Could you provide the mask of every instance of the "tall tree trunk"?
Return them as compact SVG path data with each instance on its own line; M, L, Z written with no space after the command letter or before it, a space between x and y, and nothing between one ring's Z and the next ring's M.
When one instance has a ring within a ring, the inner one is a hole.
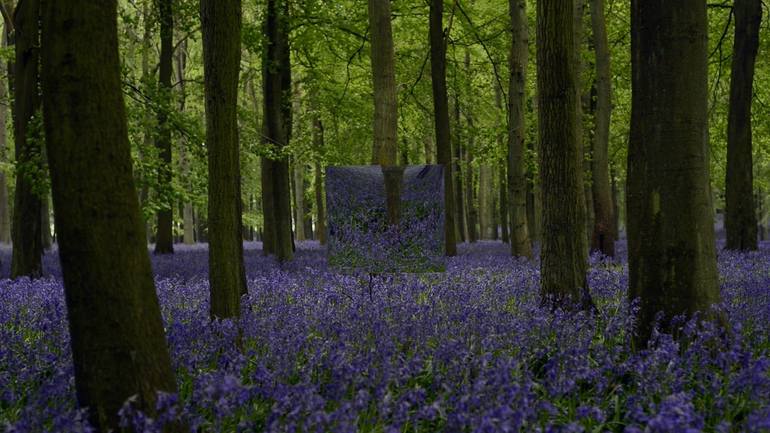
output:
M314 163L314 178L316 221L316 229L317 237L321 245L326 245L326 216L324 202L325 197L323 186L323 171L321 161L321 156L324 150L324 128L320 113L315 109L313 115L313 146L318 154Z
M136 406L150 415L155 414L156 391L177 392L152 274L133 176L125 110L122 98L117 29L117 1L71 0L66 2L46 0L42 16L42 79L45 133L48 149L59 251L65 289L78 405L86 409L92 426L102 431L120 431L118 412L128 397L136 396ZM179 426L168 431L184 431Z
M706 3L700 0L682 0L675 2L664 0L632 0L632 106L631 129L628 157L627 206L629 266L629 297L640 298L638 338L641 343L648 340L657 312L664 312L663 329L667 329L667 321L679 314L690 315L696 311L707 312L720 298L717 274L709 176L707 106L707 24Z
M14 99L15 109L14 127L17 170L12 235L13 239L13 251L11 267L11 278L26 276L34 278L42 275L41 257L43 252L42 237L42 191L40 187L43 165L41 149L42 134L40 121L41 99L39 92L40 39L39 34L40 0L30 0L19 3L14 13L15 43Z
M728 123L727 168L726 174L725 213L726 248L737 250L757 250L757 221L754 203L753 186L752 136L751 113L755 61L758 49L762 9L762 0L736 0L734 6L735 20L735 32L733 52Z
M596 57L596 107L594 115L594 133L592 165L591 169L593 178L592 185L594 212L595 217L592 238L591 248L608 256L614 256L615 228L615 220L613 199L610 179L608 155L611 109L611 90L610 57L605 21L604 4L605 0L591 0L591 18L594 46Z
M583 20L585 12L585 0L573 0L574 40L574 48L573 52L576 94L576 135L578 146L578 161L582 168L580 173L582 189L580 193L582 197L584 210L584 221L586 228L584 232L586 236L584 244L587 251L590 244L593 227L593 203L590 183L591 179L590 166L590 145L584 145L585 140L583 98L583 78L584 64L582 54L584 39L584 27Z
M186 86L185 75L187 60L187 39L179 42L175 55L177 85L179 89L178 100L180 113L184 113L186 106ZM182 205L183 227L183 242L188 245L195 244L193 212L193 206L191 200L185 199ZM186 149L187 144L184 137L180 137L179 154L181 175L185 181L188 194L192 192L192 182L187 181L191 174L191 167L190 156Z
M141 59L141 68L142 72L141 77L142 88L145 93L150 94L153 80L150 69L150 53L153 48L152 37L152 29L154 20L151 17L151 2L155 0L142 0L142 9L143 29ZM139 148L138 156L141 161L147 158L146 152L154 145L154 135L153 120L151 110L145 110L143 117L143 140L142 144ZM142 171L140 174L141 183L139 195L140 199L140 210L146 205L150 197L149 183L147 178L149 174ZM152 222L143 211L142 213L144 221L147 242L152 242L154 235L152 229Z
M467 96L469 100L468 109L463 113L466 120L468 133L463 153L465 169L465 174L463 179L464 183L466 203L466 225L468 232L467 237L468 241L472 243L477 241L479 237L477 225L478 223L478 209L476 206L476 198L475 179L473 167L473 163L475 143L474 116L471 108L473 105L473 91L469 81L472 74L470 59L470 51L466 48L464 62L466 74L469 78L467 89Z
M394 52L391 23L390 1L374 0L368 0L368 9L371 37L371 60L374 94L374 134L372 160L372 164L382 166L385 184L388 223L393 225L398 223L400 214L400 199L403 176L403 167L396 168L398 148L397 139L397 106L395 80Z
M497 198L497 206L496 213L499 217L499 221L496 224L496 228L499 224L502 243L510 243L509 231L508 230L509 225L508 194L507 171L507 154L506 158L500 162L497 168L498 173L497 182L499 196ZM495 102L497 110L497 123L500 130L504 127L502 114L503 108L501 87L496 85L495 87ZM498 148L507 150L507 134L498 133L496 139Z
M501 232L501 239L503 243L510 243L509 225L509 209L508 204L507 181L507 166L506 162L501 162L499 169L499 209Z
M455 194L456 238L462 242L466 242L468 238L467 226L465 216L465 204L462 179L462 154L461 149L460 108L457 94L455 92L454 97L454 119L455 125L454 129L455 133L451 144L453 155L452 181Z
M530 237L530 229L527 219L527 180L525 172L525 117L524 113L526 96L526 81L529 47L528 49L529 33L527 23L526 0L509 0L509 11L511 26L511 41L508 60L509 65L508 126L507 171L508 197L511 233L511 252L512 256L532 257L532 243Z
M582 178L583 165L577 126L577 97L574 55L573 0L543 0L538 2L537 21L537 74L540 151L540 178L542 187L543 213L543 237L541 255L541 294L544 303L554 306L572 306L578 304L583 308L590 308L592 304L586 280L587 260L585 213Z
M390 1L368 0L368 8L371 38L371 49L374 96L374 135L372 163L376 165L389 166L396 165L397 151L397 107L394 64L394 51L392 35Z
M289 13L287 0L268 0L265 21L266 46L263 52L264 132L265 142L270 145L273 154L263 160L263 205L265 225L266 251L275 255L280 262L293 259L293 239L291 209L291 197L288 158L284 149L289 143L292 129L291 82L291 70L288 34L289 24Z
M493 215L494 211L493 190L493 172L492 167L485 163L479 164L479 190L478 194L479 204L479 239L493 239Z
M448 257L457 255L455 221L455 198L452 171L452 150L446 78L446 40L443 25L443 0L431 0L430 9L429 35L431 50L431 70L434 114L436 162L443 165L444 175L444 227L445 253ZM426 138L426 163L430 165L432 158L429 147L431 140Z
M201 0L201 16L203 40L206 123L206 139L208 154L209 275L211 301L210 314L212 318L230 318L240 316L240 297L247 293L245 272L243 260L243 243L240 154L237 113L238 82L241 54L241 4L239 0L233 1Z
M611 190L612 198L613 213L612 226L612 233L613 239L617 240L620 238L619 231L621 223L621 217L619 204L620 198L615 174L614 169L610 169Z
M161 106L157 114L157 124L158 130L155 144L159 153L160 163L158 169L158 177L159 193L162 204L157 213L156 243L154 253L159 254L166 254L173 253L173 201L171 197L172 181L172 175L171 128L169 124L169 116L171 108L171 86L173 55L173 0L155 0L157 5L160 29L159 82L158 90Z
M47 251L53 246L53 236L51 230L51 216L48 191L46 191L41 199L41 244L43 249Z
M304 200L304 192L305 188L304 183L304 165L295 156L292 173L293 174L294 196L294 204L296 240L303 241L307 239L304 222L305 219L304 214L305 205Z
M8 163L8 135L7 131L8 117L8 108L11 104L11 99L9 96L9 89L11 89L11 81L14 70L12 66L13 62L9 61L6 65L0 66L0 69L5 69L7 80L5 81L0 80L0 162ZM8 187L8 179L6 171L0 169L0 243L11 243L11 211ZM5 26L2 35L2 48L9 47L9 34L12 30L14 24L10 21L4 21ZM4 7L6 11L11 11L14 7L5 0L0 0L4 2Z

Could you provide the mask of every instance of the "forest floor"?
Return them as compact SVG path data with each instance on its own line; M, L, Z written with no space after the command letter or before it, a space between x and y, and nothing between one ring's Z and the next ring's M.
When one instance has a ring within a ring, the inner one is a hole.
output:
M208 311L207 252L204 246L179 247L173 256L153 257L157 285L180 391L178 397L164 397L159 420L144 419L141 414L124 412L125 423L136 423L138 431L157 431L165 419L182 415L195 431L346 432L697 432L770 431L770 243L751 254L719 253L723 306L735 331L726 336L715 328L683 324L687 345L679 344L668 335L658 334L648 349L633 351L630 336L634 326L626 295L627 271L623 260L611 261L592 257L589 283L599 311L596 315L551 313L538 308L538 263L510 258L504 244L488 242L460 246L460 256L449 259L446 273L400 274L374 277L370 288L368 276L343 275L327 269L324 251L314 242L300 243L294 262L281 265L261 255L260 244L248 243L245 251L249 290L239 325L243 335L241 347L235 344L239 327L230 322L210 323ZM62 285L55 253L45 256L46 279L0 281L0 432L88 431L75 407L73 374ZM7 275L10 256L7 250L0 252L2 275Z

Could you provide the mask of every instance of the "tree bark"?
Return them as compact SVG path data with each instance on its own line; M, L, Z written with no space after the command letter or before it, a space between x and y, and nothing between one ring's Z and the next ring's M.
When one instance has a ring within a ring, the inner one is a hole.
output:
M0 170L0 243L7 244L11 242L11 211L9 199L8 182L7 174L5 170ZM7 131L8 107L12 101L9 97L8 82L0 80L0 162L8 163L8 136ZM2 48L8 47L8 33L4 31L2 35ZM6 68L2 68L6 70L9 77L14 72Z
M263 52L264 130L265 143L270 147L271 153L262 163L263 189L263 205L265 225L266 251L272 254L281 262L291 260L293 256L293 239L291 209L291 197L288 158L284 149L289 143L292 129L291 82L291 69L288 33L289 21L287 0L268 0L265 21L266 46Z
M446 40L443 25L443 0L431 0L430 9L429 35L431 54L431 72L434 114L436 162L444 167L444 227L445 253L448 257L457 255L455 221L455 198L452 171L452 148L446 78ZM431 156L429 147L430 139L426 139L426 163L431 164Z
M374 135L372 163L376 165L388 166L397 165L397 107L394 64L394 51L392 35L390 1L368 0L368 8L370 28L372 79L374 91Z
M594 46L596 57L596 107L594 115L594 133L592 165L592 188L594 212L594 222L591 246L592 250L598 251L607 256L614 256L615 226L614 206L610 181L608 154L611 111L611 90L610 55L605 21L604 4L605 0L591 0L591 18Z
M493 192L493 172L492 167L485 163L479 164L479 191L478 195L479 203L479 239L493 239L493 220L494 204L492 192Z
M707 106L707 24L706 3L699 0L682 0L675 2L663 0L632 0L632 106L631 129L628 158L627 203L629 266L629 297L640 298L638 341L644 343L649 338L656 314L662 311L664 315L662 326L666 330L668 320L679 314L691 315L697 311L707 313L712 304L719 302L719 294L709 176Z
M169 124L169 113L171 109L171 86L173 55L173 0L155 0L158 12L160 27L159 83L158 90L161 106L157 114L157 126L158 130L155 145L159 153L158 181L161 206L157 213L157 220L155 254L168 254L173 253L173 201L171 197L172 181L172 175L171 128Z
M728 123L727 167L726 175L725 214L726 248L736 250L756 250L758 246L757 241L757 222L753 190L753 169L751 112L755 63L759 42L759 35L762 13L762 0L736 0L733 8L735 15L735 33L733 50Z
M373 142L372 165L381 165L385 182L385 191L388 223L394 225L398 223L400 215L400 198L403 176L403 168L396 168L398 151L397 134L397 105L395 81L394 51L392 35L390 1L368 0L368 9L370 29L372 78L374 93L374 137Z
M454 96L454 104L455 138L451 144L453 155L452 182L454 183L453 188L455 193L456 237L460 242L466 242L468 238L467 226L465 216L465 203L463 190L462 175L463 171L461 161L462 161L460 123L460 108L457 93Z
M324 147L324 126L320 114L315 110L313 116L313 146L318 154L314 163L314 179L316 219L316 231L318 240L321 245L325 245L327 237L326 228L326 217L324 201L325 196L323 186L323 168L321 162L321 157Z
M245 272L243 260L243 242L240 155L237 115L238 82L241 54L241 4L239 0L233 1L201 0L201 16L203 40L206 123L206 139L208 154L209 275L211 301L210 314L212 318L231 318L240 316L240 297L247 293Z
M541 295L543 303L551 306L591 308L592 304L586 280L587 260L585 213L582 178L583 165L577 126L577 100L575 65L574 59L573 0L544 0L538 2L537 21L537 74L540 151L540 177L542 188L543 212L543 237L541 255Z
M292 171L293 177L294 204L296 240L303 241L307 239L304 222L305 221L304 212L305 207L304 198L304 192L305 188L304 183L304 165L295 157Z
M530 237L530 228L527 222L527 180L525 172L525 133L524 112L526 96L526 80L529 49L527 45L529 41L525 0L509 0L509 13L511 25L511 43L508 60L509 65L508 128L507 171L508 197L510 221L511 252L512 256L532 257L532 243Z
M42 16L42 83L44 102L44 121L52 185L59 251L66 297L78 406L88 409L89 422L100 431L120 430L118 412L128 397L137 395L136 406L152 416L155 412L156 391L177 392L167 347L133 179L125 109L122 97L117 28L117 2L113 0L99 1L46 1ZM180 426L168 431L184 431Z
M19 3L14 13L15 64L14 79L14 126L16 161L17 170L12 232L13 242L13 250L11 266L11 278L25 276L36 278L42 275L41 257L43 252L42 235L42 195L44 191L41 187L43 168L41 147L42 135L40 119L41 111L41 97L39 92L40 39L39 35L40 0L28 0Z
M499 209L501 232L501 239L503 243L510 243L508 202L507 185L507 172L506 163L502 162L499 168Z

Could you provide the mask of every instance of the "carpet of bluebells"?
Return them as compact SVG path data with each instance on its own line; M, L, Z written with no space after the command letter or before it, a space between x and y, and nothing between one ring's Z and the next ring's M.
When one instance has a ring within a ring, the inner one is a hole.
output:
M368 278L328 271L324 252L314 243L300 244L296 260L282 266L260 254L259 245L249 244L246 249L249 295L243 306L241 349L237 348L237 324L208 321L207 253L203 247L179 247L176 255L152 259L180 393L159 398L160 414L155 420L125 409L122 420L140 431L157 431L169 419L183 417L193 431L344 432L770 432L770 243L751 254L719 253L722 295L733 332L724 333L712 327L681 323L682 340L658 333L649 347L633 351L631 335L634 326L624 292L627 282L625 264L593 257L589 279L598 314L550 313L537 307L538 264L511 258L503 244L482 242L461 248L460 256L448 260L446 273L402 274L374 278L370 292ZM73 375L62 286L55 254L46 255L46 280L0 281L0 432L74 432L90 430L75 406ZM3 275L7 275L8 250L2 255Z
M445 270L444 251L444 201L443 170L441 166L431 165L406 166L403 173L399 224L392 225L387 222L385 180L380 166L327 167L326 184L329 236L329 264L342 272L364 270L374 273L393 272L432 272Z

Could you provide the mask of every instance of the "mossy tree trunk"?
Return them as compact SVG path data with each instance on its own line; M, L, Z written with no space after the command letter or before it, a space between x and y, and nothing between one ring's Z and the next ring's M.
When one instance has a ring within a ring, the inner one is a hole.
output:
M13 114L16 166L17 170L12 230L13 248L11 267L11 278L26 276L34 278L42 275L42 266L41 257L43 252L42 223L43 170L42 151L41 97L39 91L40 43L40 0L25 0L18 4L14 13L14 26L15 56L13 80L14 107Z
M272 153L262 160L263 207L265 226L265 251L276 256L280 262L293 259L293 241L291 207L291 198L288 157L284 149L289 143L292 128L291 83L291 67L288 35L289 27L289 8L286 0L268 0L265 18L265 48L263 52L263 69L264 137Z
M705 312L720 299L718 281L709 176L707 109L707 24L706 3L700 0L632 0L632 106L631 129L628 155L627 206L629 273L629 297L640 299L638 340L643 343L649 338L657 312L664 312L662 327L666 330L668 320L679 314L691 315L697 311Z
M610 180L608 154L611 111L611 90L610 55L605 22L604 4L605 0L591 0L591 17L594 47L596 56L596 106L594 118L594 133L592 165L592 189L594 212L594 223L592 236L591 249L602 253L608 256L614 256L615 228L615 220L613 200Z
M582 178L583 165L577 126L577 98L574 53L574 5L572 0L538 0L537 21L537 76L540 149L540 179L542 187L543 215L543 236L541 254L541 295L543 303L556 307L573 307L590 308L592 304L587 285L587 259L585 213Z
M210 314L212 318L230 318L240 316L240 298L247 292L243 255L243 244L240 153L237 114L238 82L241 54L241 24L242 16L240 0L231 1L201 0L201 14L203 42L206 122L206 140L208 152L208 211L209 233L209 273L211 304Z
M125 108L122 97L117 28L117 2L113 0L98 1L45 1L42 17L42 84L44 103L44 121L52 183L53 199L73 356L76 394L79 407L88 409L89 422L100 431L120 430L118 412L128 397L137 396L136 406L151 415L155 413L156 391L177 392L159 308L133 176ZM170 427L169 431L182 431L181 427Z
M9 200L8 179L7 174L5 170L0 170L0 243L6 244L11 242L11 209ZM8 80L0 80L0 162L8 163L8 135L6 126L8 117L8 107L10 104ZM8 36L5 30L2 35L2 48L7 47ZM3 64L0 69L4 69L8 73L12 73Z
M511 43L508 59L509 68L508 121L507 176L510 226L511 252L512 256L532 257L532 245L527 218L527 180L525 172L525 120L526 80L529 48L527 44L529 40L525 0L509 0L509 13L511 25Z
M733 50L728 123L727 163L725 200L726 204L725 213L726 248L737 250L757 250L757 217L754 203L751 112L755 63L759 44L759 35L762 13L762 0L736 0L733 9L735 16L735 33Z

